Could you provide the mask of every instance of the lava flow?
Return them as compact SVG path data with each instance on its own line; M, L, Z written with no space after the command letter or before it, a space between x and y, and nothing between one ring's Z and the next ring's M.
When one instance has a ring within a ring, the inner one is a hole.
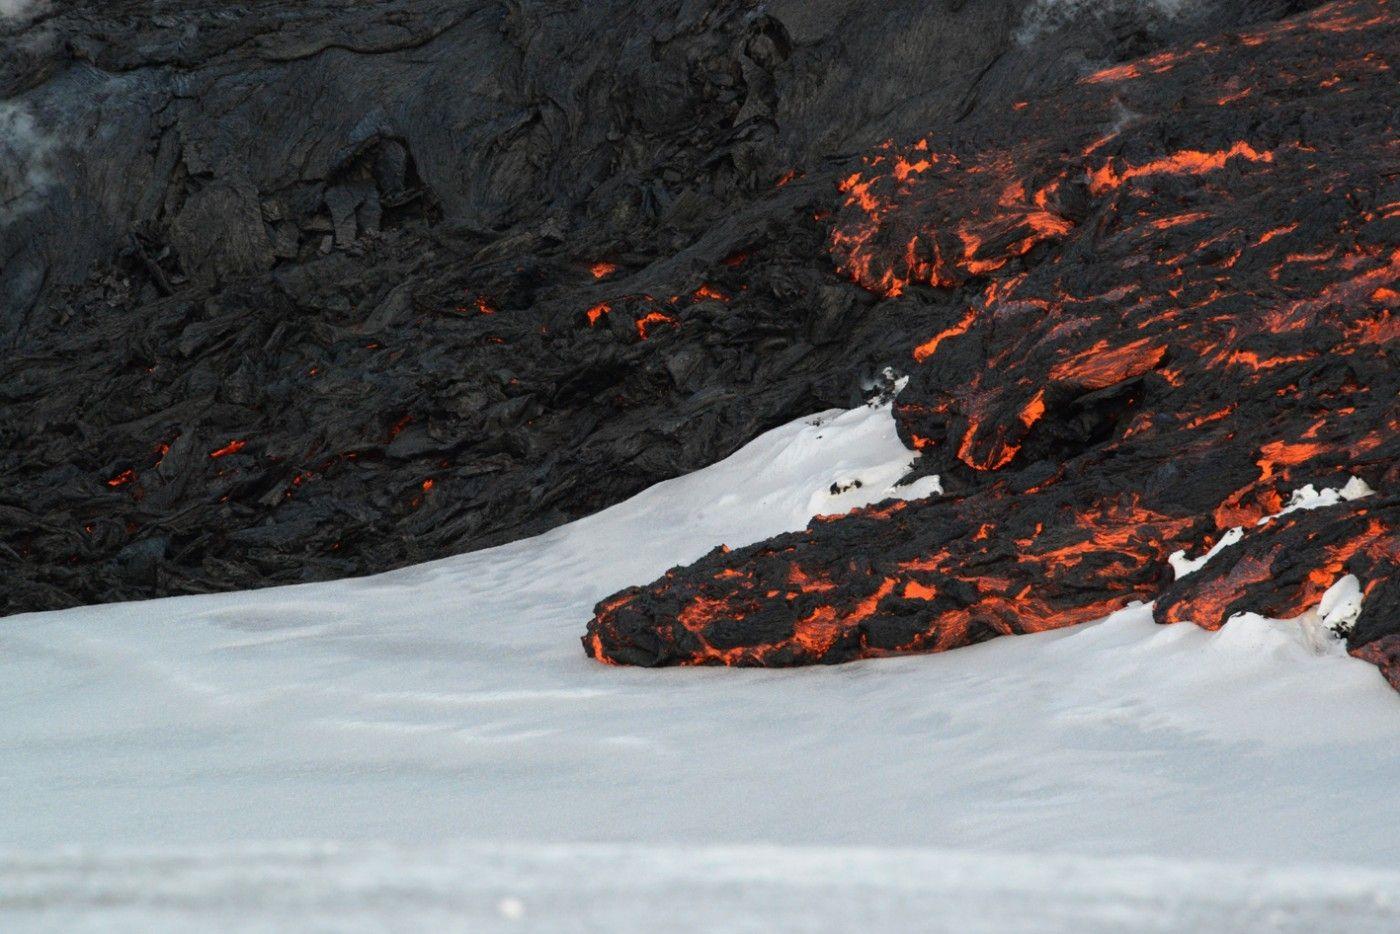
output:
M828 245L839 272L899 308L910 329L906 358L892 363L911 376L894 409L901 435L951 493L941 498L871 507L742 549L718 549L697 563L601 601L583 642L589 655L616 664L796 665L949 649L1000 635L1053 629L1101 617L1133 600L1156 600L1157 620L1218 627L1237 612L1296 617L1346 574L1356 575L1364 595L1360 616L1346 632L1352 654L1373 662L1400 688L1400 329L1400 157L1395 124L1400 87L1382 50L1400 48L1400 27L1388 0L1350 0L1273 25L1175 49L1087 76L1067 92L1011 110L993 125L880 147L845 174ZM1341 486L1352 475L1380 492L1373 497L1270 519L1302 485ZM1246 534L1194 573L1175 581L1169 554L1202 551L1238 525Z

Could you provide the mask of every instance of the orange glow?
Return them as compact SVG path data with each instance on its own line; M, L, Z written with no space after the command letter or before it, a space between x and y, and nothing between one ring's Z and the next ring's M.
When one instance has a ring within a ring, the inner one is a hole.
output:
M1163 174L1203 174L1221 169L1232 159L1238 158L1251 162L1273 162L1274 154L1269 151L1260 152L1245 142L1237 142L1228 149L1211 152L1184 150L1139 166L1129 166L1120 172L1114 169L1111 161L1090 174L1090 189L1093 194L1100 195L1135 178Z
M653 311L644 315L635 322L635 326L640 339L647 340L653 328L661 324L668 324L674 326L678 324L677 319L661 312Z
M1159 230L1165 230L1180 226L1196 223L1211 216L1204 212L1190 212L1165 218L1158 219L1151 222L1153 228Z
M1226 106L1242 99L1248 96L1253 92L1251 88L1246 88L1236 92L1220 96L1216 101L1217 106Z
M1290 224L1272 229L1261 235L1256 242L1256 245L1264 245L1277 237L1291 233L1300 227L1296 221Z
M945 476L947 495L815 517L804 529L670 572L614 608L600 605L583 644L591 654L652 664L793 665L932 651L1097 619L1133 600L1154 601L1167 619L1216 627L1241 609L1283 619L1306 610L1343 573L1390 595L1400 551L1389 493L1400 412L1385 373L1400 340L1400 252L1386 238L1400 203L1374 176L1395 147L1384 120L1345 97L1381 65L1384 34L1349 47L1315 32L1356 29L1393 7L1373 0L1340 0L1243 35L1185 45L1105 69L1067 89L968 129L939 127L924 139L883 143L837 174L836 210L821 230L836 273L870 292L883 314L925 322L906 338L917 370L894 409L899 435ZM1350 473L1383 491L1376 498L1279 516L1302 485L1336 486ZM1176 580L1167 557L1179 549L1195 555L1236 525L1245 537L1192 575ZM1353 132L1293 135L1297 113L1326 103ZM1400 636L1379 657L1400 688ZM1170 108L1165 123L1140 105L1154 101ZM805 207L792 214L813 235Z
M609 658L605 650L601 639L599 635L595 633L591 637L591 657L604 664L612 666L618 664Z
M1145 373L1156 367L1165 354L1165 347L1153 345L1151 339L1144 338L1119 347L1109 348L1107 339L1102 339L1090 348L1059 363L1050 372L1051 380L1072 382L1090 389L1104 388Z
M1232 403L1221 409L1206 415L1192 418L1186 425L1187 430L1194 430L1204 425L1224 419L1233 413L1238 407Z
M134 482L137 477L134 469L128 468L105 482L110 487L115 488Z
M588 309L586 313L589 326L593 327L602 316L610 313L612 309L610 304L606 303L600 303Z
M231 441L224 446L209 453L209 458L216 459L237 453L246 447L246 441L242 439L236 439Z
M1013 259L1026 255L1039 244L1059 239L1073 229L1073 223L1050 209L1062 178L1031 191L1025 182L1014 174L1015 165L1002 157L966 165L950 153L934 151L924 139L914 145L866 159L866 170L847 175L837 186L845 198L844 218L829 231L829 248L837 260L839 271L867 289L891 297L901 295L910 284L921 283L940 288L954 288L970 276L987 276L1007 268ZM985 186L999 193L994 204L942 225L900 232L900 252L891 256L876 245L889 236L884 226L904 202L918 198L924 184L936 186L956 178L986 175Z
M1169 608L1164 615L1168 622L1194 622L1207 629L1216 630L1225 624L1227 607L1246 587L1269 580L1273 573L1271 556L1261 558L1247 555L1235 565L1229 575L1202 588L1196 598L1188 603L1179 603Z
M1022 410L1019 417L1022 423L1028 428L1034 425L1044 414L1046 410L1043 399L1044 391L1040 390Z
M1265 370L1293 363L1306 362L1315 358L1316 354L1309 353L1268 358L1262 358L1257 354L1251 351L1238 350L1231 353L1227 359L1228 364L1242 365L1255 370Z
M937 588L925 585L915 581L908 581L905 585L903 592L903 596L907 599L932 600L937 596Z
M960 321L940 332L931 339L916 347L913 352L914 359L922 363L935 354L942 342L950 338L964 334L969 330L975 317L975 310L969 307Z

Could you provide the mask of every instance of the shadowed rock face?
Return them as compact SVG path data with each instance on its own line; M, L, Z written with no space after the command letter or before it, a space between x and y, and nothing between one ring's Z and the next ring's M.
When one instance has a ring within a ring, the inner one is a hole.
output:
M951 296L888 301L851 281L851 253L830 249L832 233L855 220L837 185L859 167L848 154L943 127L995 138L1015 101L1041 98L1093 71L1224 29L1275 21L1301 4L1260 0L1186 5L1173 16L1153 5L1093 4L1066 22L1023 0L660 3L425 0L209 3L110 0L39 5L0 23L0 575L0 613L373 572L525 535L606 506L658 480L716 461L765 429L820 408L858 401L869 376L908 358L910 343L956 304ZM1097 108L1108 107L1116 85L1096 86Z
M1296 18L1171 47L1086 75L1070 87L1012 104L999 116L878 148L850 168L827 245L839 270L901 311L908 385L895 405L900 431L952 495L815 520L805 531L708 558L601 602L583 643L594 658L634 664L792 665L953 648L1003 634L1031 632L1092 620L1135 600L1156 600L1157 620L1219 627L1235 612L1300 615L1345 573L1357 575L1366 597L1349 646L1397 682L1400 635L1400 429L1400 159L1394 124L1400 93L1386 50L1400 47L1400 18L1389 2L1358 0L1329 4ZM1380 494L1261 523L1307 483L1340 488L1354 474ZM1179 548L1197 554L1237 525L1245 538L1176 582L1167 557Z

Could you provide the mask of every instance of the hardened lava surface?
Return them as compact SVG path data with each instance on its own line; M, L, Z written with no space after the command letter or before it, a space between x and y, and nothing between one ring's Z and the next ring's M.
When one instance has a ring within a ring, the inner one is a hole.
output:
M1038 129L1047 168L1075 169L1056 115L1012 112L1014 102L1047 100L1094 68L1122 66L1180 43L1284 19L1318 0L1063 4L1034 0L589 0L229 0L107 0L0 5L0 614L366 574L527 536L606 507L666 478L716 462L765 430L826 407L857 405L881 370L963 318L963 298L1080 241L1107 199L1133 197L1141 178L1094 195L1067 181L1033 205L1052 178L1030 179L1010 222L945 160L903 193L851 158L883 141L959 126L969 139L937 146L965 162L1023 155L994 142L1013 128ZM1132 101L1131 81L1084 86L1102 133ZM1152 142L1130 130L1088 162L1127 174ZM906 271L888 242L901 224L941 228ZM1249 127L1241 109L1218 144L1205 136L1179 145L1204 151L1299 129ZM971 460L993 462L1018 441L989 421L968 441ZM966 399L905 422L932 439L937 422L978 415ZM844 204L868 175L878 218ZM922 278L901 300L883 300L898 276ZM949 217L985 241L969 253ZM1325 136L1352 117L1313 116ZM985 172L1010 178L1026 169L987 162ZM932 201L960 191L941 222ZM932 383L906 397L938 405ZM949 341L964 368L980 358ZM1361 61L1347 64L1346 82L1364 78ZM1308 100L1346 102L1341 87ZM986 407L994 422L1015 392ZM1158 97L1150 105L1170 115L1179 103ZM1049 286L1026 280L1027 301Z
M1345 574L1357 575L1365 597L1348 646L1400 685L1400 251L1400 85L1392 61L1400 46L1400 18L1387 0L1345 0L1279 22L1199 39L1087 74L1063 92L1011 103L999 118L877 147L840 178L843 205L833 219L827 244L839 271L902 312L908 324L902 366L911 379L894 406L901 436L922 454L920 469L941 474L950 495L815 519L805 530L708 557L600 602L582 642L591 657L626 664L797 665L949 649L1001 635L1040 631L1096 619L1134 600L1155 600L1157 620L1219 627L1235 612L1296 617ZM1355 476L1376 494L1273 519L1304 484L1337 488ZM1177 581L1167 558L1178 549L1196 556L1237 526L1244 539Z

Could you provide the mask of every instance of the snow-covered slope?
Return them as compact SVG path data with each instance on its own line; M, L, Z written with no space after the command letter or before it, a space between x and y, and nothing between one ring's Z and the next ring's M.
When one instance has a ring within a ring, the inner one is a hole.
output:
M220 926L323 919L342 909L370 929L386 918L494 923L548 919L561 929L647 929L700 902L686 920L760 929L838 927L862 903L892 922L959 900L969 914L940 916L1003 931L1015 906L1070 929L1190 928L1195 917L1251 920L1256 909L1304 930L1332 914L1352 930L1400 925L1400 818L1388 804L1400 771L1400 701L1373 668L1316 639L1316 626L1241 618L1218 633L1154 625L1143 607L1073 630L996 641L942 655L788 671L615 669L587 661L577 641L595 600L723 544L740 545L885 496L910 463L884 406L813 417L770 432L721 464L656 487L615 508L531 540L363 580L30 615L0 623L0 927ZM901 495L933 493L927 479Z
M1147 858L1115 859L1034 854L988 855L951 851L862 847L453 844L440 846L355 844L54 854L0 860L0 876L10 902L44 907L26 914L61 934L149 934L153 931L284 932L494 932L551 931L650 934L694 932L948 932L952 934L1016 934L1020 932L1146 932L1394 934L1399 910L1400 873L1385 870L1296 868Z

